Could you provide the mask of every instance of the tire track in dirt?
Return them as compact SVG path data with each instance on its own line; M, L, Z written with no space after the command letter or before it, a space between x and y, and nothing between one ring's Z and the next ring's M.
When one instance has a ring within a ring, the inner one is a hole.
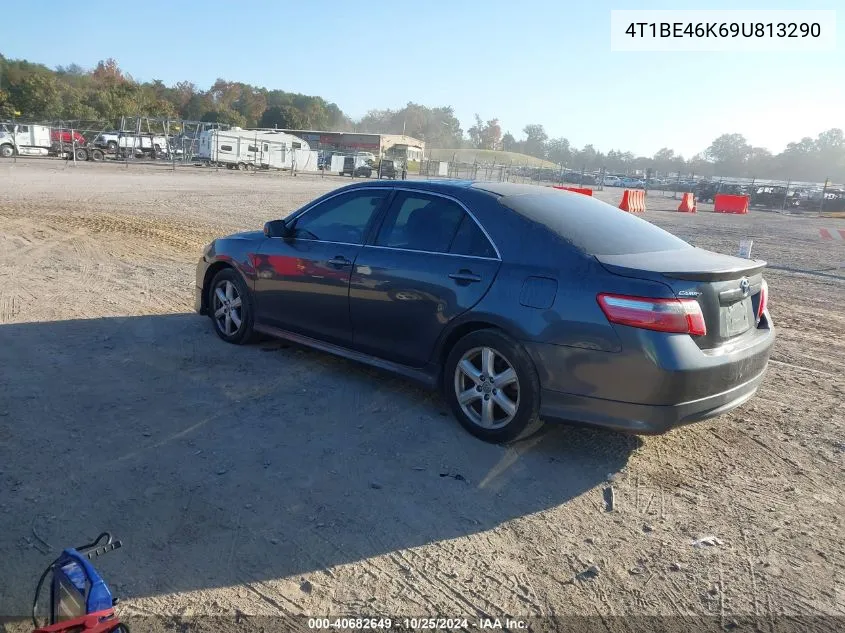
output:
M80 228L90 233L112 233L132 238L136 238L169 245L178 251L197 251L206 243L216 236L214 232L207 230L202 231L198 227L176 222L166 222L160 219L150 219L128 216L117 216L105 214L84 216L67 216L51 215L45 216L45 221L56 227L67 227Z
M0 291L0 323L6 323L14 320L20 312L21 308L21 298L14 294L6 294Z
M0 266L20 266L43 256L63 244L73 240L84 233L78 231L72 234L63 233L58 230L36 228L34 224L29 223L28 228L33 236L29 240L29 245L23 248L14 250L10 253L5 254L0 261Z

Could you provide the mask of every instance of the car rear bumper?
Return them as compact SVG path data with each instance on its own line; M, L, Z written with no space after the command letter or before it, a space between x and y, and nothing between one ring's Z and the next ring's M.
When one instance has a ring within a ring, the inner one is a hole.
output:
M665 432L673 427L720 415L740 405L754 395L765 373L776 335L767 312L764 323L733 345L716 350L700 350L691 337L619 327L623 344L620 352L609 352L549 344L524 343L534 361L541 387L541 416L567 420L645 434Z
M646 405L568 394L545 389L541 391L540 417L552 420L575 422L621 431L646 435L663 433L677 427L715 417L743 404L755 394L765 374L765 370L752 379L727 391L696 400L672 405Z

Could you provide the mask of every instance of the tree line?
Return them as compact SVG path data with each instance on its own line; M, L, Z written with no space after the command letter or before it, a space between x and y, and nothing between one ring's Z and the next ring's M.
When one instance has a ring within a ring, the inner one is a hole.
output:
M188 80L169 87L159 80L138 82L121 70L113 59L102 61L93 69L87 70L75 65L52 69L22 60L9 60L0 55L0 119L20 118L35 121L103 121L115 126L123 116L146 116L222 123L234 126L249 127L309 128L330 130L353 127L353 123L335 103L328 102L321 97L255 87L247 84L219 79L207 90L201 90Z
M401 109L372 110L355 122L338 106L321 98L219 79L206 91L187 80L168 87L161 81L137 82L112 59L101 61L91 70L73 64L53 69L23 60L10 60L0 55L0 120L16 118L35 121L103 121L116 126L122 116L148 116L222 123L234 126L405 134L425 141L429 148L471 148L517 152L576 169L595 170L603 168L617 172L653 169L663 173L679 173L706 176L745 177L800 180L845 180L845 136L841 129L831 129L813 138L806 137L790 144L778 154L750 145L741 134L721 134L705 151L687 158L666 147L651 156L637 156L625 150L598 151L591 143L577 149L564 137L550 138L541 124L526 124L519 140L509 131L503 132L498 118L484 120L476 113L473 125L464 132L451 106L429 107L411 102Z
M834 128L821 133L814 139L809 137L790 143L780 154L774 154L765 148L752 146L741 133L724 134L715 139L707 149L687 159L670 148L662 148L652 156L636 156L631 152L613 149L605 153L599 151L591 144L575 149L565 137L549 138L542 124L528 124L523 129L524 138L517 140L509 131L502 135L498 120L494 119L485 122L476 114L476 124L470 131L465 146L487 149L498 149L523 153L574 169L595 170L603 168L612 172L646 171L651 169L664 174L673 173L706 177L737 177L802 181L821 181L827 178L839 183L845 182L845 135L842 129Z

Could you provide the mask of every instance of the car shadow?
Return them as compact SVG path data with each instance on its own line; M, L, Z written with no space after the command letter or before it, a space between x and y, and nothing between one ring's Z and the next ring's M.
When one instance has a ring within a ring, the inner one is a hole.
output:
M295 576L395 551L485 531L517 517L559 506L590 490L624 467L638 438L581 428L557 427L509 447L486 444L468 435L451 416L440 397L376 370L277 341L239 347L218 340L206 319L192 314L181 314L0 325L0 446L9 459L0 465L0 547L7 589L0 597L0 613L24 613L31 602L30 588L60 548L87 542L106 529L123 541L124 549L97 562L106 577L119 581L117 594L125 598L232 585L245 581Z

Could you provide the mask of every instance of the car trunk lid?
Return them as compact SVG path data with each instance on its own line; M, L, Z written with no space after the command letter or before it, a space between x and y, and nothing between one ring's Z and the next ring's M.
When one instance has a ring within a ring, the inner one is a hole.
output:
M596 259L611 273L627 277L658 281L670 287L678 299L695 299L701 308L707 328L707 334L693 337L701 349L713 349L738 340L752 332L758 326L758 311L763 283L762 272L767 262L740 258L692 247L674 250L616 255L597 255Z

